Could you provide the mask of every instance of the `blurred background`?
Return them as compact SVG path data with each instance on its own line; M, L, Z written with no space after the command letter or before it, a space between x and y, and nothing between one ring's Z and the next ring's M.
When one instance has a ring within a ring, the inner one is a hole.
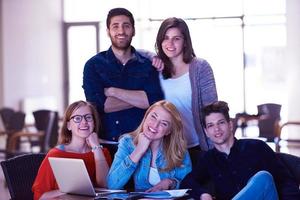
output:
M215 75L219 99L227 101L230 105L232 118L239 112L255 116L258 112L258 104L273 103L281 105L281 122L300 120L300 106L298 102L300 95L299 85L300 69L300 1L294 0L162 0L0 0L0 107L9 107L26 112L26 123L33 123L32 111L39 109L48 109L57 110L61 116L66 106L71 102L81 99L85 99L82 87L82 74L84 63L92 56L98 52L109 48L110 41L106 33L106 15L111 8L118 7L125 7L133 13L136 21L136 35L133 40L133 45L138 49L143 49L155 52L155 40L158 29L163 19L174 16L184 18L189 26L196 56L206 59L211 65ZM297 131L296 137L300 137Z

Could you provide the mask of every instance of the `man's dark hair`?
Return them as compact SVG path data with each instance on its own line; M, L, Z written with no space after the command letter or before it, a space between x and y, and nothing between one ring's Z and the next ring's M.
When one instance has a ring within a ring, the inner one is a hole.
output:
M229 112L229 108L227 103L223 101L217 101L215 102L204 107L203 107L202 111L203 117L203 123L204 127L206 127L206 123L205 118L212 113L219 113L223 114L227 122L231 121L230 120Z
M133 28L134 28L134 22L135 24L134 19L132 13L128 10L124 8L115 8L110 10L107 16L106 23L108 29L111 22L111 18L117 16L123 15L128 17L131 23Z

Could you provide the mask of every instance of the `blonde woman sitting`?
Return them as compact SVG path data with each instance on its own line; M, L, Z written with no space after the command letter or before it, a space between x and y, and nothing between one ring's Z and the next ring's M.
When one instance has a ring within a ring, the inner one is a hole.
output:
M184 138L183 133L183 128L180 116L175 106L171 103L164 100L152 105L147 111L140 126L134 131L128 134L123 135L119 142L118 150L116 154L107 178L107 186L111 189L122 189L133 175L135 189L137 191L144 191L151 192L169 189L174 189L179 187L180 182L191 170L191 163Z

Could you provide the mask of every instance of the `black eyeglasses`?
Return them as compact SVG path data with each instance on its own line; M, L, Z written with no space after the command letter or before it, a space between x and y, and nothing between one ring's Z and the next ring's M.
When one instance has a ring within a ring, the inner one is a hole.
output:
M70 118L71 119L76 123L80 123L81 122L83 118L88 122L92 122L93 120L93 115L91 114L87 114L85 115L75 115Z

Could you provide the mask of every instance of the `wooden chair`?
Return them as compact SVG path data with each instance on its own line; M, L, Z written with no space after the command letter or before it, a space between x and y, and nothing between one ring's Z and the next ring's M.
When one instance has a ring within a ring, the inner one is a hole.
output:
M268 103L266 104L262 104L257 106L259 119L258 122L259 133L259 137L266 138L267 142L273 142L277 143L278 137L277 133L276 132L277 126L279 126L279 124L281 117L280 118L281 105L272 103Z
M0 111L0 115L2 119L3 124L5 129L7 130L10 125L9 124L11 120L11 118L13 115L15 111L11 108L5 107L3 108L1 108Z
M35 121L35 126L38 131L42 131L46 134L40 144L41 148L41 152L46 152L57 144L58 136L59 120L58 113L59 112L50 110L46 110L42 109L44 110L38 110L33 112L33 114Z
M38 151L41 152L47 152L48 150L56 145L58 136L58 112L49 110L37 110L39 111L34 111L33 113L35 120L35 127L37 131L34 132L25 130L20 131L13 134L11 139L10 140L8 146L8 150L11 156L12 155L18 155L23 154L29 152L23 152L18 148L17 144L18 140L22 137L27 137L29 142L31 146L31 151L32 153L33 149L34 146L38 146L40 150Z
M280 152L280 142L282 139L282 134L283 130L289 127L296 127L296 125L299 129L300 127L300 121L288 121L280 125L279 123L279 125L275 125L276 132L276 136L278 139L276 143L274 144L276 144L275 149L276 147L276 152ZM286 142L291 143L296 143L300 145L300 138L295 139L287 138L289 139L284 139Z
M283 153L276 153L279 158L287 168L288 170L295 179L299 185L300 187L300 157L294 155Z
M31 154L26 154L17 156L6 160L1 162L1 166L3 170L4 175L10 195L12 200L27 199L33 199L33 194L31 190L32 185L37 174L39 167L45 156L45 154L43 153L34 154L30 153Z
M14 144L16 148L18 148L20 143L20 138L18 138L14 139L14 135L19 132L23 130L25 123L25 113L24 113L21 111L16 112L12 110L6 109L5 110L5 111L1 113L1 116L3 120L5 127L5 132L4 130L1 134L5 136L6 136L6 138L5 145L3 149L0 149L0 152L5 154L6 159L7 158L11 157L11 155L9 152L10 147L9 146L12 141L13 140L14 140Z

